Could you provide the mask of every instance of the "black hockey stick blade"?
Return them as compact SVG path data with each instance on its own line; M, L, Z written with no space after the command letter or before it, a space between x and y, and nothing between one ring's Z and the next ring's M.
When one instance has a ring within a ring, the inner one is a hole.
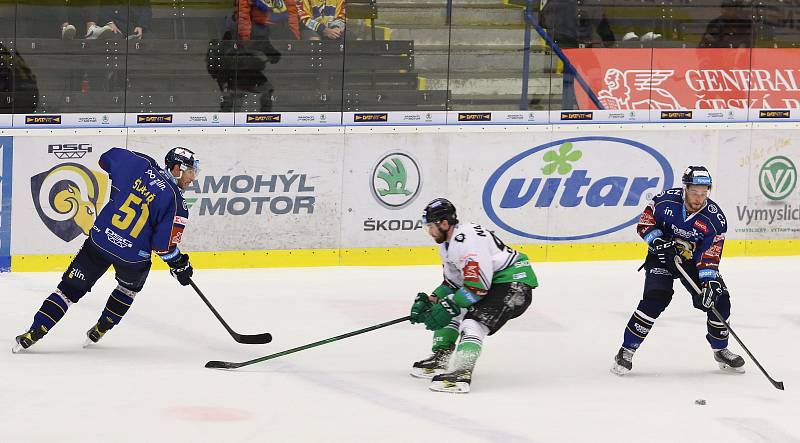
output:
M220 369L236 369L242 366L238 363L229 362L217 361L210 361L205 364L205 368Z
M251 335L246 335L240 334L234 331L221 316L202 292L192 280L190 280L190 284L198 295L226 330L236 342L244 344L265 344L272 341L272 337L270 333L266 333Z
M337 341L343 339L385 327L410 320L410 316L406 316L390 321L340 335L283 351L265 356L242 362L209 361L205 365L206 368L219 369L235 369L290 354Z
M233 339L239 343L248 344L264 344L272 342L272 335L269 333L261 333L263 334L249 335L236 334Z

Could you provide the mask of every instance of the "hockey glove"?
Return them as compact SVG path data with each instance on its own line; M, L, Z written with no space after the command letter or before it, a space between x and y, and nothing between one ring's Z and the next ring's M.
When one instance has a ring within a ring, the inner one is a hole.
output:
M427 312L420 317L426 326L426 329L436 331L448 325L452 319L460 314L462 308L458 307L451 299L444 298L438 303L433 305Z
M428 295L424 293L418 293L417 297L412 305L410 315L410 321L412 324L419 323L423 323L421 316L426 313L431 309L432 305L428 298Z
M711 280L704 283L702 289L702 303L705 308L711 308L716 302L719 296L723 294L725 291L720 282L715 280Z
M170 274L177 279L180 284L184 286L189 285L193 274L193 269L190 263L188 254L180 254L176 259L166 262L170 269Z
M649 252L656 257L661 264L668 265L674 265L674 258L678 253L675 241L665 239L660 236L652 241L649 247Z

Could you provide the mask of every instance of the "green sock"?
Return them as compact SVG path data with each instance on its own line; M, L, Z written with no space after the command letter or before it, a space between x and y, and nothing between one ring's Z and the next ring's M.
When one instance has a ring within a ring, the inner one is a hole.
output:
M453 362L453 370L460 370L465 369L471 371L474 367L478 358L479 358L482 348L482 344L469 341L471 342L463 342L458 345Z
M449 325L434 332L432 349L434 353L435 351L443 349L452 349L457 341L459 334L458 330L450 327Z

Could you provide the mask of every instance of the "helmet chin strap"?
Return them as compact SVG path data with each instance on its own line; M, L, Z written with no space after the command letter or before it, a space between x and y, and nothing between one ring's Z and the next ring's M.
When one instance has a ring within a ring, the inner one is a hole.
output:
M175 185L177 182L178 177L175 177L169 167L165 167L165 171L167 175ZM182 169L181 169L182 171L184 170Z

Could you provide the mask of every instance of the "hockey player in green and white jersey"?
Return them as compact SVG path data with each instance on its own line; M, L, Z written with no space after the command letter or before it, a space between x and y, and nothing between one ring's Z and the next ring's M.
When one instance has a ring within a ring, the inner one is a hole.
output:
M419 293L411 309L411 323L425 323L427 329L434 331L432 356L413 364L411 375L418 378L432 378L430 389L434 391L464 393L469 392L473 369L480 354L484 337L494 334L509 320L520 316L531 304L532 290L538 286L537 279L526 255L508 247L490 231L472 223L459 223L453 203L443 198L437 198L426 206L422 217L428 233L439 245L439 253L443 264L444 280L430 295Z

